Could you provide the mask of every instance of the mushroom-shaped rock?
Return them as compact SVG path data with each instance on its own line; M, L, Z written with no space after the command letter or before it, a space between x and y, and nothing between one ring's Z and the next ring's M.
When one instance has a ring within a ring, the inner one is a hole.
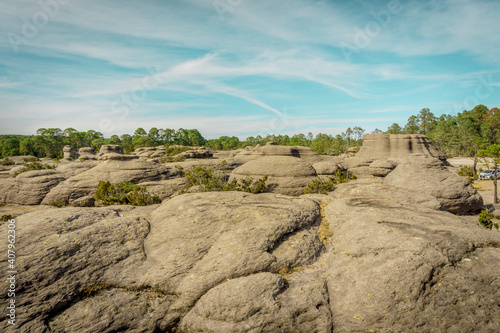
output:
M124 152L122 147L118 145L102 145L100 149L99 154L105 154L112 153L123 154Z
M298 158L287 156L265 156L249 162L237 168L231 173L230 180L235 179L243 179L250 177L257 179L268 176L267 183L272 192L288 195L296 196L301 195L308 184L316 178L316 171L310 164L303 160Z
M94 148L92 147L83 147L78 150L79 158L86 160L92 159L96 159L95 152Z
M69 145L67 145L63 147L63 159L68 160L70 160L73 156L73 151L71 146Z
M467 180L448 170L443 161L423 155L409 155L403 159L393 171L385 177L385 183L394 186L418 192L430 194L435 197L442 205L442 209L457 214L467 214L474 213L481 209L483 202L482 198Z

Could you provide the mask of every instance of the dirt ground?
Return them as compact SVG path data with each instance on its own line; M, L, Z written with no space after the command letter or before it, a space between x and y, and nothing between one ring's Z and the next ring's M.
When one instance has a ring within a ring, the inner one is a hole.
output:
M489 180L476 180L473 184L474 188L480 193L483 198L485 205L493 204L493 198L494 188L493 181ZM451 158L447 160L451 165L451 169L456 172L458 171L459 167L463 165L468 166L473 166L473 158L459 157L455 158ZM487 169L488 167L479 161L477 165L478 170L481 169ZM500 210L500 204L493 205L498 213Z

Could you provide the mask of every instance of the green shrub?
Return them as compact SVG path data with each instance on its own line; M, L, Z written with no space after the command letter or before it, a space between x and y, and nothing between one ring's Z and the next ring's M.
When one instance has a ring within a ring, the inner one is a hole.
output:
M245 179L234 180L228 183L228 175L222 171L209 167L198 165L185 173L185 176L187 183L185 187L180 193L186 193L192 187L197 186L197 192L222 191L242 191L252 193L261 193L268 192L269 190L266 183L268 177L266 176L258 180L255 180L249 177ZM221 166L224 170L226 163L222 163Z
M185 147L169 146L165 146L166 149L165 150L166 155L164 156L169 156L171 157L181 153L193 149L190 147Z
M109 181L99 181L98 187L94 196L95 200L101 204L106 206L116 204L122 204L138 206L143 206L156 203L161 203L161 198L157 196L153 196L148 193L145 186L139 186L129 182L123 182L112 185Z
M493 223L493 218L500 220L500 216L496 216L488 211L489 210L482 210L479 216L478 220L479 224L486 228L491 230L493 226L497 229L499 229L499 224L497 223Z
M41 161L36 157L26 157L28 158L23 158L24 163L35 162Z
M355 175L348 171L337 170L333 177L329 177L329 179L325 181L325 180L319 178L310 182L304 191L304 194L315 194L313 193L326 194L334 190L334 189L337 184L346 183L357 178Z
M31 162L24 164L23 168L22 168L14 173L14 177L24 172L36 170L50 169L54 169L57 167L52 165L46 164L42 164L36 161L35 162Z
M65 206L66 206L66 202L64 200L60 199L53 201L48 205L55 207L61 208Z
M478 179L478 176L474 177L474 168L471 166L460 165L460 168L457 173L458 173L458 175L463 177L467 179L471 184L475 181L474 180Z
M0 221L7 222L10 220L12 220L16 218L17 217L9 214L6 215L2 215L0 218Z
M7 157L1 161L0 164L1 165L7 166L9 165L13 165L15 164L14 161L13 161L8 157Z

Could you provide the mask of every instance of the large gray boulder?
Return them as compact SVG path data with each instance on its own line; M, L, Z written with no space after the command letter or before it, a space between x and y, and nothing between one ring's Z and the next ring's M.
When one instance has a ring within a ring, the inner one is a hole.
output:
M165 319L164 326L169 327L182 317L184 310L192 307L200 297L212 288L226 281L264 271L277 272L283 269L290 269L315 261L324 249L314 226L320 214L319 205L308 199L295 199L269 194L261 194L257 195L238 192L209 192L177 196L163 203L151 216L151 231L144 243L147 260L141 271L148 273L139 277L142 284L161 289L166 293L178 296Z
M167 300L168 296L161 294L155 295L155 301L150 296L151 290L127 290L127 286L122 284L121 279L105 278L106 274L117 276L123 266L138 267L145 258L143 241L149 230L148 222L142 216L148 210L129 207L111 208L69 208L55 209L23 215L16 218L16 257L15 266L19 273L16 280L16 331L23 332L56 332L110 332L120 330L134 330L142 332L152 332L155 328L155 318L161 315L161 311L152 316L145 309L154 309ZM11 330L7 320L7 308L3 305L0 310L0 331L7 332ZM2 304L7 304L9 284L3 282L0 287ZM0 225L0 235L7 240L7 223ZM0 251L7 253L7 242L0 242ZM7 267L7 256L3 256L0 261L3 266Z
M427 202L426 206L431 207L432 196L381 184L358 181L347 184L341 184L332 195L333 201L325 207L324 215L333 233L330 239L330 248L325 258L325 276L330 296L330 304L335 332L435 332L496 332L500 327L500 311L498 307L500 296L500 280L497 273L500 268L500 232L485 229L477 223L477 217L461 217L423 207L422 203Z
M48 192L67 178L64 174L52 169L45 169L43 170L36 170L23 172L14 178L0 179L0 203L11 203L25 205L36 205L40 204Z
M386 184L395 186L417 192L426 193L436 197L438 201L442 204L442 209L457 214L467 214L474 213L481 209L483 205L483 199L467 180L448 170L444 162L435 158L430 157L423 155L409 155L400 161L397 167L385 177Z
M302 159L288 156L265 156L248 162L237 168L231 173L230 180L237 179L243 179L250 177L256 180L268 175L267 183L272 192L295 196L303 194L304 190L310 182L316 179L316 171L311 165Z

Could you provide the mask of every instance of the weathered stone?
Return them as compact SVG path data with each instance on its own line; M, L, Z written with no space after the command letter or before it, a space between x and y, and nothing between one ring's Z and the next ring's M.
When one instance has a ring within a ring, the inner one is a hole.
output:
M94 160L87 160L83 162L64 163L57 166L56 170L64 174L66 178L68 178L89 170L99 164L100 163Z
M425 135L409 134L368 134L363 136L363 144L358 153L357 152L357 157L364 159L370 159L374 160L378 159L397 158L402 158L409 154L415 154L417 153L443 160L446 160L446 155L437 148Z
M264 176L268 176L267 184L271 188L272 192L288 195L299 195L303 194L304 190L310 182L316 179L316 172L310 164L299 158L287 156L265 156L252 161L248 162L237 168L231 173L230 182L234 179L244 179L248 177L259 179Z
M476 212L483 206L483 202L482 198L467 180L448 170L445 164L441 161L435 158L419 155L410 155L401 160L398 165L384 180L387 184L407 189L415 192L426 193L436 197L441 204L443 209L456 214L468 214Z
M99 181L109 181L114 184L116 183L128 181L136 184L141 182L165 180L174 177L178 177L182 174L179 169L167 167L159 163L137 159L132 161L110 160L102 162L98 165L84 172L69 178L51 190L44 199L42 203L47 204L56 200L61 200L68 203L81 197L94 194L97 188Z
M106 154L113 153L120 154L124 154L123 148L121 146L117 145L102 145L99 151L99 154Z
M389 160L377 160L370 164L369 169L370 174L374 176L380 177L384 177L388 175L397 165L397 163L393 161Z
M89 160L96 159L95 152L94 148L90 147L83 147L81 148L80 148L78 153L80 159Z
M265 154L267 156L288 156L293 157L300 158L306 161L311 164L322 161L325 157L314 152L311 148L302 146L284 146L278 145L274 142L268 142L266 146L256 149L257 153Z
M329 160L326 161L318 162L312 165L318 175L332 175L340 169L338 165L333 161Z
M143 250L143 241L149 230L147 220L137 216L148 210L137 210L130 207L122 207L121 218L115 208L71 208L55 209L23 215L16 218L16 269L21 273L16 280L16 308L16 326L19 332L37 332L48 331L47 323L54 331L66 331L65 324L71 325L73 331L82 332L91 328L98 332L105 332L121 323L121 329L132 328L141 322L154 327L154 321L144 319L142 310L132 312L132 303L125 313L121 311L115 318L110 311L90 322L86 319L80 320L85 315L80 311L93 302L88 298L95 294L99 295L107 289L118 291L115 296L110 298L92 310L97 312L112 308L114 304L123 303L121 279L104 278L105 273L116 277L122 268L112 269L119 264L137 267L145 258ZM144 308L152 301L148 299L149 290L130 292L136 299L139 308ZM7 313L6 305L0 308L0 331L8 332ZM7 304L9 284L3 282L0 287L2 304ZM0 227L0 235L7 240L7 225L3 223ZM7 254L7 242L0 242L0 250ZM0 259L1 266L7 267L7 255ZM129 212L134 213L138 212L136 216L122 216ZM112 323L109 319L116 319L117 323ZM161 294L156 297L165 298Z
M423 208L421 202L427 196L432 201L431 196L379 184L354 182L340 185L333 194L333 200L325 209L325 217L334 235L330 239L331 248L324 259L324 263L334 327L336 332L392 331L397 332L445 332L457 331L472 332L495 332L500 326L499 308L493 305L500 297L500 282L493 272L500 268L500 234L485 229L472 219L457 216L444 212Z
M73 150L71 146L69 145L67 145L63 147L63 159L67 160L71 160L74 156Z
M214 151L211 149L204 147L194 147L196 148L181 153L176 155L177 156L182 156L186 158L201 159L210 158L214 155Z
M313 262L324 249L320 241L313 242L309 237L297 238L292 237L298 232L307 231L317 238L314 229L310 230L319 217L319 205L308 199L293 199L272 194L253 194L237 192L209 192L177 196L163 203L151 216L151 231L145 242L145 250L148 258L142 271L148 274L140 276L142 283L179 296L170 310L169 316L165 320L165 326L172 325L181 315L182 309L189 307L206 292L224 281L263 271L276 272L283 268L292 268L305 263ZM287 247L291 254L289 259L285 254L282 247ZM301 253L300 259L292 253Z
M66 178L63 174L52 169L46 169L42 170L36 170L23 172L14 178L4 179L0 180L0 202L5 203L11 203L29 205L37 205L41 203L43 199L50 190L66 179Z
M285 281L281 276L268 273L260 273L250 276L231 280L212 289L202 297L181 322L180 330L184 332L323 332L332 332L332 323L328 300L328 292L324 284L313 277L292 282L291 286L285 287Z

